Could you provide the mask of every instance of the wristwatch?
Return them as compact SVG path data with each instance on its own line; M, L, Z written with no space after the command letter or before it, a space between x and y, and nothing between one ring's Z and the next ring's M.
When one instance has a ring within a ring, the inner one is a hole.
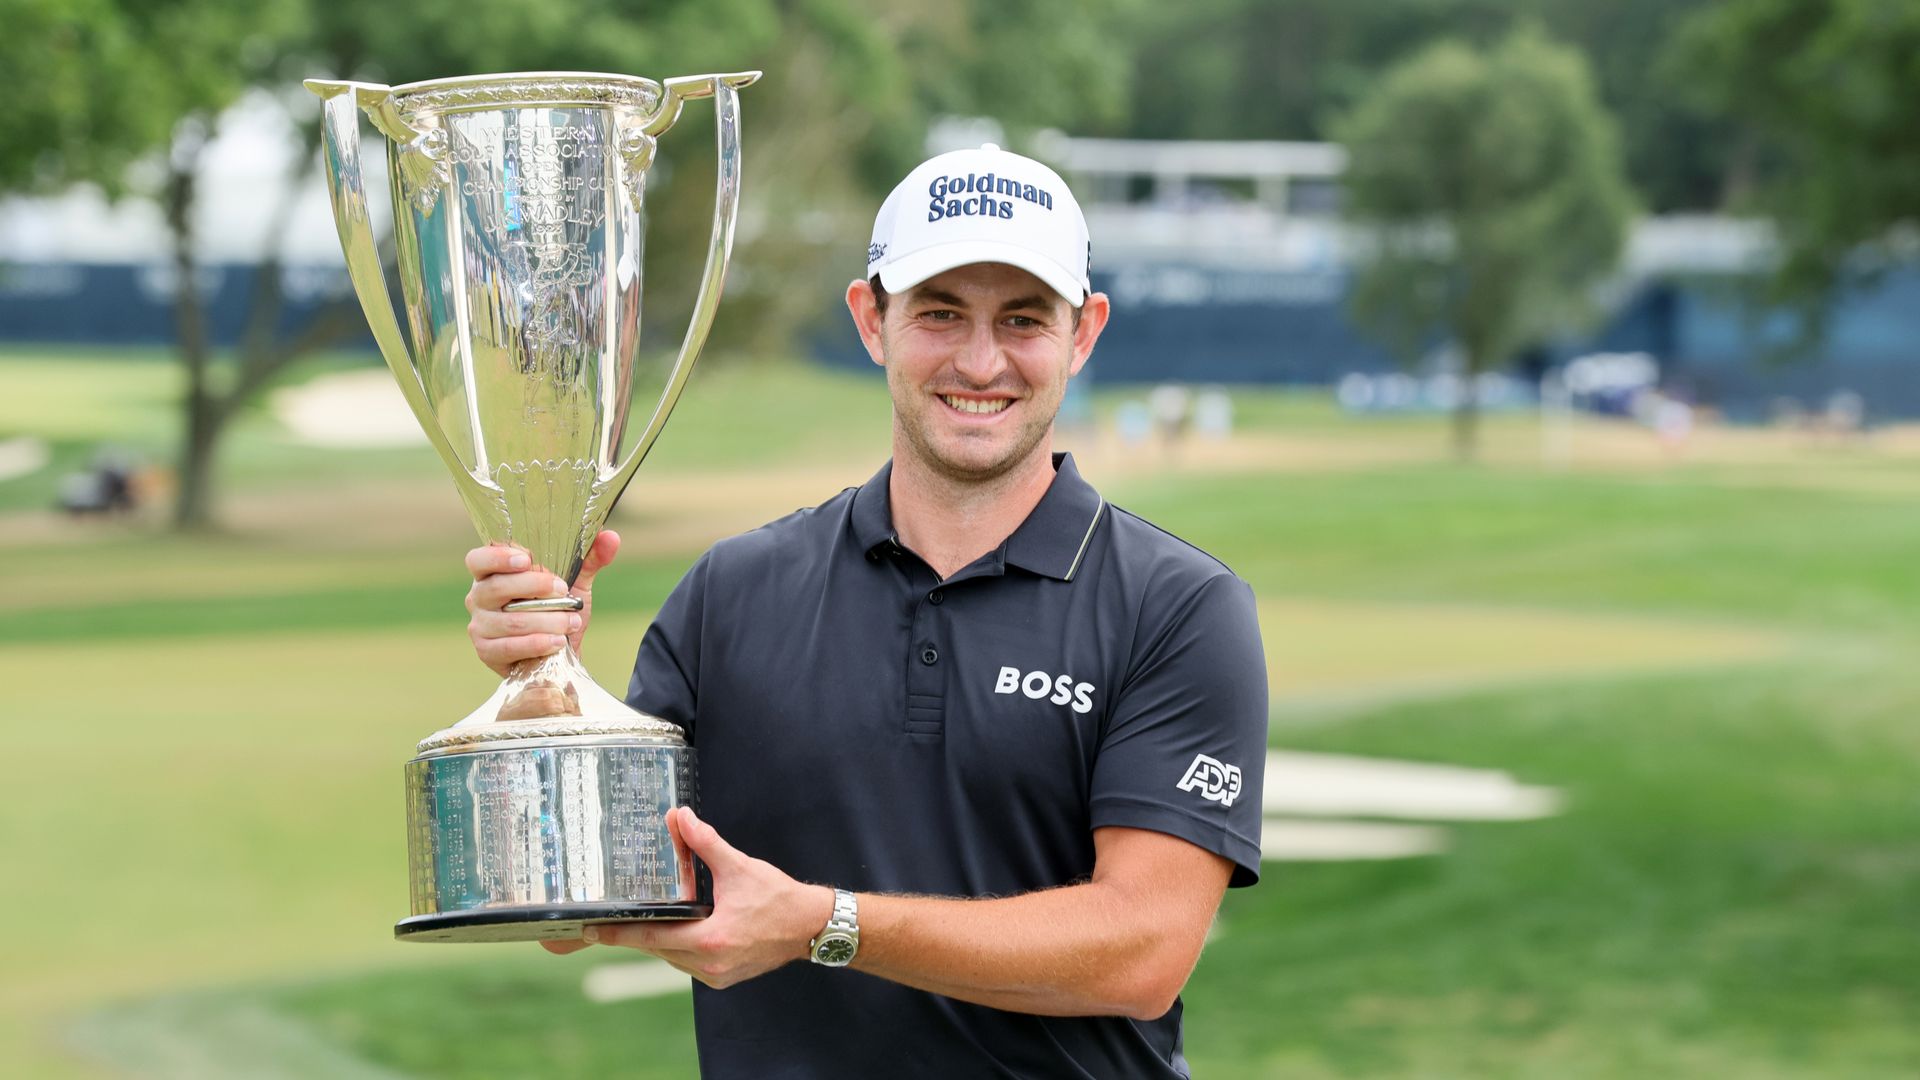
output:
M859 936L857 901L853 893L843 889L835 889L832 915L820 934L810 942L809 955L813 963L831 967L845 967L853 960L858 950Z

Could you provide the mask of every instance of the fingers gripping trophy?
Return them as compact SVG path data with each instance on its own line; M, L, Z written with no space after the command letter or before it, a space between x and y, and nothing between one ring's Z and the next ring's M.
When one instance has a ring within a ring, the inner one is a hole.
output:
M353 287L406 400L445 464L483 541L524 547L533 563L572 583L607 516L662 429L712 325L731 247L740 183L738 91L760 76L750 72L668 79L580 73L522 73L454 78L394 86L317 79L305 85L324 100L323 146L330 195ZM405 769L412 914L396 926L396 937L422 941L498 941L577 937L584 924L635 919L698 918L712 912L711 882L677 854L665 822L670 808L695 804L695 755L678 726L635 711L593 683L569 645L553 655L516 664L493 696L466 718L424 739ZM716 106L718 163L713 229L691 324L642 427L629 424L639 348L643 203L656 140L674 124L687 100L710 97ZM386 139L398 270L413 348L399 331L371 227L360 152L360 111ZM577 597L516 601L508 611L579 610Z

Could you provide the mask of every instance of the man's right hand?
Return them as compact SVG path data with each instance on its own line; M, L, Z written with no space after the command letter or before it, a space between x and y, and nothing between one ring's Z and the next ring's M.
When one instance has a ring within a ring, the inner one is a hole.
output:
M498 544L479 547L467 552L465 563L474 580L465 600L470 616L468 634L481 661L504 678L514 662L550 655L569 642L578 651L592 611L591 587L595 574L613 560L621 543L617 534L606 530L596 536L573 586L543 568L534 567L527 552L520 547ZM584 607L578 612L505 612L504 607L515 600L553 598L570 595L580 598Z

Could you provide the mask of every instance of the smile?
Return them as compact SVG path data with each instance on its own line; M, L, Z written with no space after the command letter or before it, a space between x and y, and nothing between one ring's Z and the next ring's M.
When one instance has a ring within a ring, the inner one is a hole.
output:
M1005 410L1012 403L1010 399L971 399L942 394L939 398L949 406L958 411L971 414L994 414Z

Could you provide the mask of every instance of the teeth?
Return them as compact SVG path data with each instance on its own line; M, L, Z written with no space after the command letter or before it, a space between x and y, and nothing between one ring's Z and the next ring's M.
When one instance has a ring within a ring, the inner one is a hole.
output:
M1003 410L1011 404L1010 400L1006 399L979 400L962 398L946 395L941 395L942 400L957 410L974 414L992 414Z

